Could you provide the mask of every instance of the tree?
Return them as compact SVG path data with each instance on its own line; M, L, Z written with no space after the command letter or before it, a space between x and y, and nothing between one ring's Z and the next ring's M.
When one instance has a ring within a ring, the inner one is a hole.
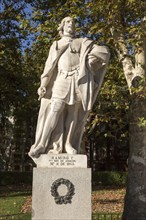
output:
M20 163L23 171L24 162L24 158L26 153L26 146L28 149L31 145L32 134L31 130L35 128L35 124L37 104L36 105L37 95L34 99L34 90L36 94L36 88L37 80L33 80L38 77L34 74L34 70L31 57L31 53L25 52L25 55L23 52L23 40L26 40L27 35L27 31L21 28L20 23L23 19L27 17L25 12L26 6L26 2L24 1L19 2L15 1L10 1L4 0L2 3L1 19L1 23L2 23L0 32L1 36L1 65L0 100L0 136L1 140L0 153L3 158L3 168L11 170L14 166L12 156L17 151L22 152L19 155L20 159ZM31 67L28 72L28 63Z
M146 8L146 1L124 0L113 1L113 0L109 2L107 1L103 2L99 1L91 1L88 3L92 9L91 13L92 17L92 21L94 24L92 32L93 33L100 30L102 38L107 37L109 44L113 45L120 63L121 63L131 96L130 110L129 115L129 142L130 148L128 176L127 188L125 200L125 205L123 217L124 220L144 220L146 217L146 212L144 207L146 206L146 181L145 183L146 175L146 149L145 135L146 127L146 115L145 106L146 102L145 95L145 87L146 89L145 80L146 68L145 64L146 58L146 42L145 38L146 20L145 14ZM108 34L106 30L109 30Z
M10 160L10 156L12 148L13 134L14 120L14 110L16 102L20 99L21 72L22 68L21 63L22 58L20 48L20 44L19 37L17 34L18 30L18 26L16 16L20 11L20 10L13 8L11 2L4 1L2 6L3 6L1 14L1 28L0 32L1 34L1 76L0 97L1 101L0 110L0 114L1 118L0 122L1 128L1 153L4 157L6 162L6 167L7 169Z
M88 143L86 144L89 149L89 139L90 141L90 153L93 157L91 162L93 169L93 171L98 169L99 170L127 170L127 165L126 161L128 156L128 142L129 137L128 132L128 120L129 104L130 100L128 90L121 66L120 66L115 57L111 57L110 61L110 65L107 73L105 77L104 82L99 95L94 105L90 116L87 121L84 137L88 137ZM104 157L102 156L104 151Z

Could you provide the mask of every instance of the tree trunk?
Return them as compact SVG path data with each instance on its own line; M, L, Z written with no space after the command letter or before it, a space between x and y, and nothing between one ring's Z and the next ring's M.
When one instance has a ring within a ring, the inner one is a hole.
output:
M125 26L123 22L124 18L122 13L118 13L113 16L113 22L110 31L115 43L115 47L117 52L119 56L119 60L122 62L124 74L131 94L131 102L129 116L130 121L129 124L129 144L130 152L128 164L128 176L126 193L125 200L124 211L122 219L125 220L146 220L146 97L146 47L146 38L145 34L146 26L146 16L143 17L141 24L141 29L145 31L137 34L138 41L135 47L135 61L130 54L128 48L128 43L125 36ZM120 7L125 9L120 3L119 8L120 12ZM115 25L116 21L118 25L119 23L119 28ZM142 9L145 11L145 7ZM123 1L124 6L125 1Z
M134 94L132 98L132 102L130 108L130 128L129 132L130 142L129 144L130 150L128 170L128 176L126 193L125 200L125 204L123 216L122 220L146 220L146 77L146 39L144 36L142 42L142 46L137 49L137 53L135 57L135 72L133 82L139 77L143 80L141 82L141 79L137 86L139 91ZM142 25L144 30L146 26L146 17L144 17Z
M130 108L130 128L129 132L130 140L130 153L128 163L128 173L127 186L125 199L125 203L123 216L122 220L146 220L146 127L145 123L146 115L146 101L144 98L134 97L133 96L132 101ZM141 121L141 124L139 124L139 121Z

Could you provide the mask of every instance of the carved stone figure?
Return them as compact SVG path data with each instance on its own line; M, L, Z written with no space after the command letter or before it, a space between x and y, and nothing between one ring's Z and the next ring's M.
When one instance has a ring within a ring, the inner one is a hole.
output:
M88 115L94 103L104 78L106 68L109 58L109 53L107 48L103 46L98 46L92 41L86 38L75 38L75 27L74 20L70 17L66 17L61 22L58 29L61 39L53 43L50 49L49 53L41 79L41 84L38 93L41 100L41 104L38 118L35 141L30 150L29 156L33 158L38 158L42 154L54 153L55 154L63 153L74 154L80 153L80 147L84 126Z

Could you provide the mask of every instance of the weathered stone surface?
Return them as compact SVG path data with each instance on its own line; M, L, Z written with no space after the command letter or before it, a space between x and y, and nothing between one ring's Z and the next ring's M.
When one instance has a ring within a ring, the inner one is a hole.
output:
M68 169L62 168L63 169L53 168L34 168L33 173L33 188L32 211L32 220L91 220L91 170L83 168L72 168ZM54 197L56 190L57 190L59 196ZM69 199L67 196L67 191L69 194ZM61 200L61 196L64 198ZM64 204L64 200L66 203L68 204ZM61 202L58 205L57 202Z
M46 167L51 168L49 167L64 168L78 168L76 167L83 168L87 168L87 156L85 155L76 155L62 154L56 155L58 154L43 154L37 159L33 159L34 161L37 165L37 167Z

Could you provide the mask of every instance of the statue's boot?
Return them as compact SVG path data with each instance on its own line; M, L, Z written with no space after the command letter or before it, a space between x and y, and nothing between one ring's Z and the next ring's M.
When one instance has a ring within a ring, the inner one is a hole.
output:
M28 154L30 157L37 158L41 155L39 154L43 154L45 150L45 147L41 145L39 145L36 147L32 146Z
M77 150L72 147L70 143L66 143L65 148L65 149L68 154L73 154L71 155L76 154L77 154Z

